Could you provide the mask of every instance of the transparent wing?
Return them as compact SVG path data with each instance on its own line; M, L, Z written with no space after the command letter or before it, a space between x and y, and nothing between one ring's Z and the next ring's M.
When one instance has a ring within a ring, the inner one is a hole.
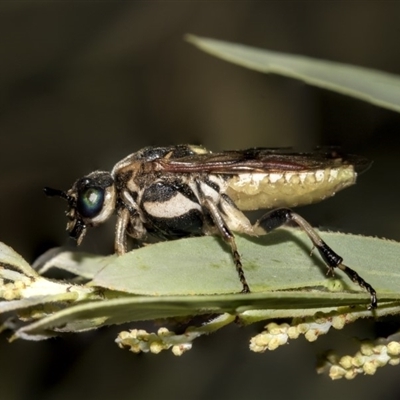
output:
M224 174L237 174L243 172L278 172L301 171L310 171L332 167L339 167L343 165L353 165L356 172L361 173L370 167L371 162L362 157L354 155L341 155L336 151L308 153L295 153L285 152L277 149L257 148L237 151L227 151L219 153L198 154L179 158L161 158L154 161L156 164L156 170L172 173L179 173L202 172Z

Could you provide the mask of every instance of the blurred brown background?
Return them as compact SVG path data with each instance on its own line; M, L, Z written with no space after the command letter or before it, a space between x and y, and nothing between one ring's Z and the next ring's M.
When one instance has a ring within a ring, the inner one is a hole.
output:
M360 177L358 185L323 203L300 209L313 225L400 240L398 200L399 190L398 168L400 115L347 97L314 88L297 81L247 70L211 57L183 41L184 33L191 33L268 49L359 65L400 74L399 34L400 20L400 3L380 1L348 2L118 2L55 2L1 2L0 7L0 203L0 240L10 245L30 261L51 246L67 243L63 201L45 198L41 187L69 188L75 179L95 169L110 169L122 157L145 146L184 143L201 143L213 150L261 146L266 147L291 146L300 150L309 150L318 145L340 145L344 151L362 154L375 161L372 169ZM138 399L169 398L211 399L228 398L331 398L350 395L367 399L398 399L397 378L399 368L387 367L371 378L359 377L351 382L333 382L314 373L315 354L324 349L350 343L356 332L353 327L331 333L314 344L299 340L275 352L262 355L250 354L247 348L248 337L257 329L232 327L197 342L192 351L180 358L168 354L135 356L118 349L113 343L116 329L40 343L22 342L7 344L4 337L0 343L3 362L0 375L1 399L67 399L125 397ZM96 251L111 251L113 227L111 223L90 233L85 245ZM359 322L357 335L371 336L381 325L370 322Z

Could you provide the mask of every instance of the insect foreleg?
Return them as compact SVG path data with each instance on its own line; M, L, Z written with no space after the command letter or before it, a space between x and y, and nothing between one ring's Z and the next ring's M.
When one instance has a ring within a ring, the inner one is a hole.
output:
M207 210L224 241L230 245L236 268L240 281L242 284L242 293L249 293L250 289L247 283L244 272L242 266L240 254L238 252L236 244L235 238L213 200L207 197L205 197L202 202L202 206Z
M147 232L141 220L139 212L139 208L137 204L134 200L130 192L126 191L122 191L122 198L117 205L117 220L115 234L114 248L116 253L120 255L127 252L127 237L128 235L136 239L142 240L146 236Z
M272 211L264 215L254 226L255 231L259 231L259 228L268 233L288 222L292 221L298 225L308 236L319 252L321 256L326 263L330 272L333 273L334 268L339 268L354 282L364 289L370 294L371 302L368 309L372 309L377 307L377 303L376 292L370 284L368 283L356 272L342 263L343 259L328 246L315 231L308 222L299 215L287 208L280 208Z
M117 222L115 232L115 240L114 244L115 252L120 255L126 253L127 249L127 227L129 222L130 214L127 208L122 208L118 213Z

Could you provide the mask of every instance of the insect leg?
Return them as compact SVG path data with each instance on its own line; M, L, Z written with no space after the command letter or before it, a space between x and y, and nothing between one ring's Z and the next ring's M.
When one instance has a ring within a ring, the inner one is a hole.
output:
M207 197L204 197L202 203L203 207L207 210L211 217L214 223L225 242L226 242L230 245L231 249L237 272L239 276L240 281L242 285L242 293L249 293L250 289L247 283L244 272L242 266L240 254L238 252L235 240L235 238L213 200Z
M351 280L365 290L370 294L371 302L368 308L372 309L377 307L377 301L376 292L373 287L362 278L357 272L343 264L343 259L330 248L321 238L304 218L287 208L282 208L271 211L265 215L254 225L256 231L259 227L267 233L268 233L288 222L292 221L298 225L308 236L314 245L318 250L321 256L326 263L330 272L333 274L334 268L338 268L344 272Z
M130 214L128 208L122 208L118 213L117 222L115 232L115 240L114 244L115 252L120 255L126 253L127 249L127 227L129 222Z

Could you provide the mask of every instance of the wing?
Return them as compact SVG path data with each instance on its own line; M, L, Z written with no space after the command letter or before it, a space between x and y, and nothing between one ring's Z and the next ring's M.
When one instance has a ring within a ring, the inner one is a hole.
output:
M267 209L279 207L293 207L313 203L332 196L339 191L355 183L357 174L366 170L371 164L367 159L352 155L343 156L336 151L308 153L293 153L277 150L254 148L241 151L228 151L220 153L197 154L178 158L171 157L161 158L153 161L155 170L165 173L203 173L224 176L225 187L223 191L227 194L240 210L246 210Z
M235 174L255 172L263 172L270 173L277 172L281 173L288 172L314 171L329 168L337 168L341 166L353 166L356 172L360 173L368 169L371 164L368 160L362 157L353 155L348 155L344 156L335 151L326 152L304 153L286 153L277 149L257 148L237 151L228 151L217 153L197 154L179 158L161 158L154 161L156 165L156 170L171 173L184 173L199 172L221 174Z

